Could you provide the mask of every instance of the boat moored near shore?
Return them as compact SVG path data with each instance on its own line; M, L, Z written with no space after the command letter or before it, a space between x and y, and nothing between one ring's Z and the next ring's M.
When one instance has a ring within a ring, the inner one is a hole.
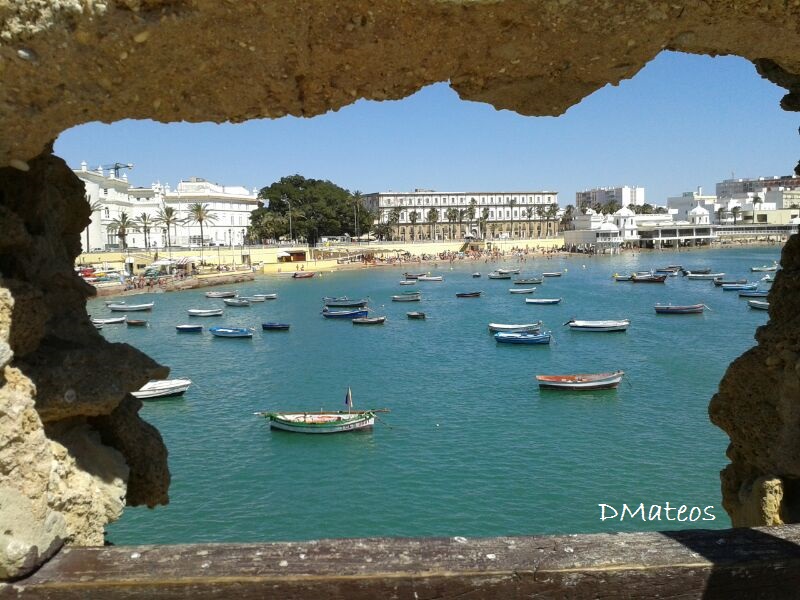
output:
M551 375L537 375L536 377L539 387L543 389L576 390L593 390L612 389L617 388L625 372L620 370L618 371L595 374Z

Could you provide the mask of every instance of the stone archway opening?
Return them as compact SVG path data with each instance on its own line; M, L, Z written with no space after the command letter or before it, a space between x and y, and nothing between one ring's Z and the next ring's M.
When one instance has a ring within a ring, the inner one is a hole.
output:
M464 1L307 2L116 0L109 2L43 3L27 0L0 8L0 117L3 133L0 139L0 366L2 370L0 430L10 442L0 449L0 495L4 500L3 519L14 523L14 543L3 546L2 577L22 576L54 552L67 539L79 544L101 544L103 527L121 511L123 494L129 505L166 503L169 480L165 448L158 433L138 417L138 403L129 394L149 379L166 376L166 369L132 348L105 344L90 324L83 306L90 291L70 274L89 215L80 185L64 162L51 154L51 142L64 129L83 122L146 118L162 121L235 121L285 115L312 116L363 99L400 99L428 84L448 80L461 97L530 115L557 115L602 86L629 78L664 48L699 54L734 54L751 60L762 75L787 90L782 107L800 111L800 38L794 26L800 14L796 5L631 2L622 8L591 3ZM731 436L730 465L722 475L724 503L736 526L797 521L800 503L796 490L800 474L798 410L797 281L800 242L794 237L783 249L783 271L774 286L770 324L758 330L759 345L732 364L711 404L711 419ZM102 374L103 386L89 385L83 373Z

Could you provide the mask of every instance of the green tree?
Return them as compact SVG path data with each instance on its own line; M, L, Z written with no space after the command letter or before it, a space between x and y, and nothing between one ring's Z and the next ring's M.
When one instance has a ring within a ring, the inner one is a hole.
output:
M546 210L547 228L548 236L556 234L551 229L551 223L555 226L555 219L557 215L558 211L558 206L555 204L549 204Z
M109 222L108 229L116 234L116 235L121 241L123 250L127 249L127 242L126 240L129 233L138 231L135 221L128 216L127 213L122 211L119 216Z
M379 223L374 226L374 232L377 237L382 240L387 239L391 234L391 226L387 223Z
M525 211L525 215L527 223L528 231L528 237L532 237L530 233L531 231L531 225L530 223L534 215L534 206L528 206Z
M454 223L458 220L459 214L459 210L453 207L449 208L445 211L445 217L449 224L449 237L452 241L454 238L453 227Z
M575 216L576 209L574 205L570 204L565 207L564 215L562 215L561 222L561 230L572 229L572 222Z
M544 220L546 213L546 209L545 205L536 205L535 210L539 221L538 228L538 236L536 237L542 238L543 226L542 221Z
M154 220L146 213L141 213L136 219L137 226L141 229L144 234L144 239L145 247L149 252L149 233L154 225Z
M198 223L200 227L200 253L201 265L203 261L203 248L205 244L204 233L204 223L214 223L217 218L210 210L207 204L199 203L193 203L188 208L188 215L184 221L188 224Z
M176 227L179 221L176 211L173 207L163 205L157 212L154 220L153 221L154 224L165 228L167 239L167 246L171 253L171 228Z
M415 232L416 224L420 215L417 210L412 210L409 215L409 221L411 222L412 226L411 236L413 241L415 238Z
M717 218L717 222L720 224L722 223L724 215L726 211L726 209L724 206L720 206L716 211Z
M473 197L470 201L468 208L466 210L466 215L468 223L468 228L471 229L472 225L475 220L477 211L477 200Z
M92 222L92 215L96 212L100 211L104 204L99 200L93 202L89 202L89 198L87 195L86 200L89 205L90 213L90 221L86 228L86 246L84 252L88 253L91 249L90 245L89 230L90 226Z
M510 230L510 236L513 240L514 234L514 208L517 204L517 200L513 198L508 201L510 209L511 221Z
M402 211L400 207L393 207L388 214L388 223L390 227L394 227L395 231L393 239L399 239L399 226L400 218Z
M737 218L738 216L741 212L741 207L737 206L735 206L731 211L734 221L733 225L735 226L737 222Z
M469 209L458 209L457 213L458 233L458 238L463 238L463 224L464 220L468 215Z
M481 236L485 238L487 233L487 223L489 218L490 212L489 207L484 207L482 210L480 219L479 220L479 224L481 232Z
M439 212L436 207L429 209L428 213L427 220L430 226L430 238L433 242L436 238L436 225L439 220Z

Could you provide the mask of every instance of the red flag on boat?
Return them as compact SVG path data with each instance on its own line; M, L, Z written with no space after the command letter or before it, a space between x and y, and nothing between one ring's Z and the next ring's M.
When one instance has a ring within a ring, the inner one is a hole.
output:
M352 407L352 396L350 387L348 387L348 388L345 399L345 404L350 407Z

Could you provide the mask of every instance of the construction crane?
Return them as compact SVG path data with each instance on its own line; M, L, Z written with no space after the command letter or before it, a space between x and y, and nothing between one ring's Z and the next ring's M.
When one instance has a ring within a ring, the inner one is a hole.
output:
M119 174L120 170L125 169L131 169L135 166L131 163L124 164L122 163L117 162L107 165L101 165L100 168L104 170L106 169L113 170L115 178L119 178Z

